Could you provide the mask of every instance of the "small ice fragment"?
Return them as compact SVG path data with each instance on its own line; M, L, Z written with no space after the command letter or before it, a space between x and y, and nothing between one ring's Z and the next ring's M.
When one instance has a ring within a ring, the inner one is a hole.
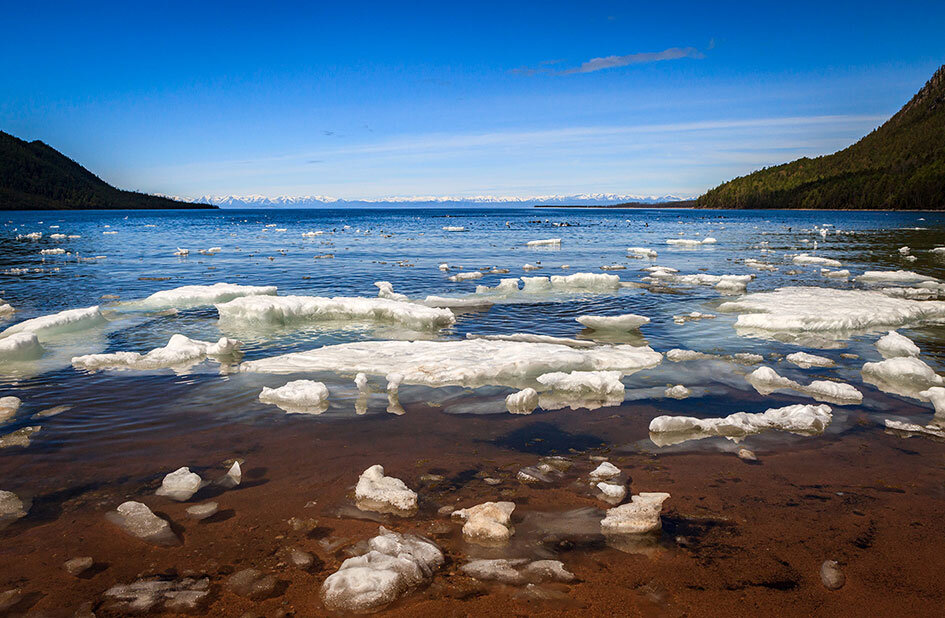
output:
M441 228L443 231L452 232L461 232L465 231L465 227L461 226L445 226Z
M842 266L841 261L815 256L811 256L807 254L799 254L801 255L794 256L792 260L794 264L813 264L838 268Z
M737 456L741 459L745 461L757 461L757 458L754 452L746 448L739 448L737 452Z
M393 285L387 281L377 281L373 284L379 289L378 293L378 297L402 302L409 301L409 299L406 295L394 292L393 289Z
M513 414L529 414L537 408L539 400L538 392L529 387L515 393L510 394L506 398L506 407L509 412Z
M526 271L531 271L541 269L541 266L534 265L529 263L527 263L521 268Z
M417 494L408 488L402 480L384 475L384 469L382 465L376 464L364 471L359 478L355 491L356 504L358 509L365 511L372 511L384 513L391 513L402 516L409 516L417 510Z
M657 251L648 248L638 247L628 247L626 252L635 256L646 258L656 258L658 254Z
M27 447L30 445L32 436L41 431L41 426L24 426L10 433L0 436L0 448L15 447Z
M601 522L601 529L604 534L644 534L657 531L661 529L660 515L663 502L670 497L670 493L658 492L644 492L631 497L631 502L608 510L605 517Z
M510 522L511 515L516 505L512 502L486 502L475 506L453 512L452 516L465 521L462 531L465 538L470 541L479 544L488 545L501 544L507 542L514 532Z
M7 396L3 397L0 397L0 424L14 417L21 405L21 400L15 396Z
M821 583L829 590L836 590L841 588L845 583L845 577L837 562L832 560L827 560L821 565L820 572Z
M199 475L190 471L188 467L181 467L175 471L167 474L164 478L161 486L155 493L160 496L164 496L176 501L183 502L188 500L203 486L203 481Z
M309 380L296 380L287 383L277 388L264 387L259 395L259 400L264 403L275 405L288 413L307 414L320 414L326 410L329 393L328 388L321 382Z
M920 348L910 339L891 329L886 335L879 338L875 344L877 349L884 358L887 359L898 357L917 357L920 353Z
M354 382L358 390L361 394L368 392L367 383L368 385L368 378L366 374L360 371L355 377Z
M125 501L115 511L109 512L106 516L109 520L122 528L125 532L142 540L157 545L178 545L180 541L171 528L167 521L157 516L143 503L132 501Z
M560 238L550 238L552 239L547 239L528 241L525 245L531 247L540 246L560 246L562 239Z
M584 315L576 318L577 321L586 327L596 330L613 330L628 331L637 329L641 326L650 322L650 318L643 316L632 314L622 314L624 315L610 316Z
M596 484L597 489L601 492L604 501L612 505L618 504L626 497L627 491L626 486L619 483L600 482Z
M664 392L664 396L675 399L683 399L688 398L691 394L691 390L684 386L680 384L667 388Z
M78 576L87 571L94 565L94 558L87 556L71 558L63 563L63 569L71 575Z
M612 479L620 475L620 469L613 465L612 463L606 461L601 463L598 467L589 474L589 478L593 481L600 481Z
M218 503L211 501L191 506L186 508L187 516L193 519L200 520L206 519L212 516L218 512Z
M468 271L466 272L461 272L451 276L447 278L453 282L460 282L470 280L475 280L483 278L483 273L480 271Z
M833 360L825 357L802 352L798 352L787 355L786 360L797 366L805 369L813 367L833 367L837 365Z
M867 283L898 282L913 282L929 280L933 278L910 271L899 270L895 271L868 271L857 277L855 281Z
M30 508L30 503L27 499L26 502L11 491L0 490L0 531L15 521L26 516Z

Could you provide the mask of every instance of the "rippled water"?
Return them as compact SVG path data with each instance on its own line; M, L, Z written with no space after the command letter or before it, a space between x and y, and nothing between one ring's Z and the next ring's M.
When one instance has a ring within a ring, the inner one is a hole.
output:
M7 431L29 424L48 425L31 447L65 459L105 457L143 432L182 434L201 428L278 423L282 412L257 400L260 387L282 385L287 377L223 372L218 364L207 361L179 375L170 370L79 372L68 363L73 355L124 350L142 352L164 345L173 333L213 341L223 334L241 339L246 361L348 341L413 338L463 339L468 335L526 333L583 338L594 336L573 320L577 315L635 313L652 318L639 336L615 336L613 342L647 343L659 352L678 347L716 354L751 352L770 357L804 349L775 341L736 336L733 314L718 313L715 319L675 324L672 316L695 311L710 313L726 298L711 286L676 286L662 290L625 288L612 293L559 295L458 312L455 326L431 334L353 323L270 330L221 331L213 306L182 310L173 315L128 311L121 303L177 286L221 282L278 286L279 294L377 296L376 280L390 281L395 291L416 298L430 294L459 296L507 277L602 272L601 266L622 265L626 270L607 270L627 282L640 281L651 264L676 268L682 273L755 274L747 289L753 293L789 285L854 288L860 284L822 277L819 265L797 266L784 256L809 251L838 260L855 275L867 269L916 271L930 277L945 278L945 256L927 251L945 242L945 214L924 213L517 209L485 210L289 210L285 211L6 213L0 235L0 297L17 309L1 326L66 309L102 304L110 323L57 342L30 376L0 366L0 395L18 395L25 403ZM628 401L654 401L671 413L719 416L747 408L762 412L766 406L742 404L758 398L742 376L750 370L727 362L664 363L659 367L624 378ZM868 395L860 409L901 414L929 409L926 404L882 394L861 382L858 371L864 360L876 360L873 334L842 342L826 354L840 361L839 353L858 354L861 360L842 360L838 370L800 370L783 362L776 365L780 374L807 382L816 377L832 376L854 384ZM404 386L402 402L435 402L447 414L505 414L504 398L511 390L491 386L474 391L457 387L439 389ZM331 407L325 415L305 419L311 423L341 419L358 422L353 408L357 393L349 378L318 374L331 390ZM901 331L916 340L927 363L941 371L945 357L945 337L940 326ZM492 267L509 269L509 274L488 274L478 281L449 282L449 274ZM664 399L662 389L677 382L689 386L697 397L680 401ZM718 243L688 248L666 245L666 239L715 237ZM73 409L48 419L28 419L35 412L64 403ZM655 259L629 259L626 247L648 247L659 251ZM769 407L809 400L786 393L763 398ZM369 414L385 414L386 399L382 391L370 401ZM561 237L561 247L526 247L526 241ZM746 257L771 263L777 270L759 270L743 264ZM917 261L906 262L897 249L909 245ZM66 255L40 255L41 249L64 248ZM437 265L445 262L464 271L442 272ZM43 232L40 240L16 239L30 232ZM192 412L194 421L182 424L179 412ZM198 254L198 250L221 247L215 255ZM190 249L188 257L175 257L176 248ZM52 233L81 236L54 241ZM542 266L540 270L522 271L525 263ZM443 231L448 225L465 227L463 232ZM835 430L848 429L838 415Z

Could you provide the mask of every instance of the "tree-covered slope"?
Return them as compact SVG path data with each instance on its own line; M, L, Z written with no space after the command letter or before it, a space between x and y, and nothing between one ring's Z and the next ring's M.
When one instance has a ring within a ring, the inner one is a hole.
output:
M740 208L879 209L945 209L945 65L937 71L923 88L890 120L850 147L830 155L814 158L804 158L737 178L712 189L698 199L698 206L709 208Z
M114 188L78 164L41 141L26 142L4 132L0 131L0 210L77 209L156 209L179 208L211 208L211 206L194 204Z

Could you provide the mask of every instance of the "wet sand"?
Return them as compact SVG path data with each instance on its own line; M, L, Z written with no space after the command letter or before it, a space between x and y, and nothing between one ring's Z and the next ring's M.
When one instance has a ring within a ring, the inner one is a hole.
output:
M141 431L117 445L56 445L57 432L68 432L68 411L43 428L46 451L7 448L0 452L0 475L12 482L6 489L34 498L31 514L0 533L0 592L19 587L25 596L8 615L70 616L88 602L98 616L116 615L102 608L102 593L111 586L151 575L209 575L213 591L199 613L216 616L326 615L319 594L320 583L348 557L347 548L376 534L379 522L397 531L419 533L437 542L448 560L429 585L385 610L390 616L626 615L630 616L841 615L940 615L945 590L940 575L945 569L943 505L945 445L930 440L889 435L853 410L849 429L838 436L794 438L780 448L757 449L757 464L706 447L679 453L644 451L648 422L662 411L642 404L592 411L562 411L528 415L451 415L426 405L408 406L404 416L382 415L328 422L297 416L223 427L193 410L176 410L169 401L166 423L193 427L187 436ZM631 492L668 491L658 546L643 554L626 553L607 545L599 534L587 534L607 506L592 496L583 480L598 463L589 456L605 456L629 475ZM524 556L560 559L579 579L571 584L541 584L542 601L522 587L479 582L460 573L459 568L470 557ZM514 540L506 550L480 548L462 541L459 525L436 513L444 505L463 507L498 498L516 502ZM359 514L353 506L353 487L360 473L375 462L419 492L420 512L412 518ZM184 544L167 548L148 545L107 522L104 514L129 499L142 501L171 521ZM233 490L205 487L186 504L153 495L164 474L186 464L209 480L225 473L224 459L245 459L243 485ZM227 575L250 567L276 575L279 583L271 598L250 601L225 587ZM517 470L553 453L574 461L570 470L551 484L525 485L514 479ZM819 580L821 562L837 559L847 579L843 589L828 592ZM210 499L220 503L220 513L202 523L186 518L185 507ZM309 572L286 564L287 547L298 547L318 557ZM61 564L74 556L93 556L96 565L81 578L68 575ZM313 530L294 530L287 519L317 519ZM443 475L441 482L422 482L424 474ZM503 480L497 487L485 484L483 476ZM542 531L556 522L563 531ZM576 523L560 523L568 512Z

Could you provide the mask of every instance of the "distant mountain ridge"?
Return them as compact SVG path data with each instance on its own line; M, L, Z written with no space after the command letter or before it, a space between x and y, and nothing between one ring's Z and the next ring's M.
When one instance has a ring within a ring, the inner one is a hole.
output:
M110 185L80 165L41 141L26 142L0 130L0 210L91 209L151 209L214 208L210 205L183 202L136 192L120 190Z
M834 154L813 158L804 158L785 164L763 169L725 183L707 192L696 200L700 208L765 209L769 208L931 210L945 210L945 65L943 65L917 94L884 124L851 146Z
M491 206L498 205L513 206L517 205L554 204L612 205L630 201L655 204L681 200L679 196L646 196L606 193L591 193L589 194L530 196L525 197L507 196L474 196L468 197L446 196L426 196L392 197L365 199L344 199L325 196L289 196L237 195L215 196L209 195L189 200L185 198L172 198L181 200L212 204L224 208L304 208L327 207L440 206L444 207L457 206Z

